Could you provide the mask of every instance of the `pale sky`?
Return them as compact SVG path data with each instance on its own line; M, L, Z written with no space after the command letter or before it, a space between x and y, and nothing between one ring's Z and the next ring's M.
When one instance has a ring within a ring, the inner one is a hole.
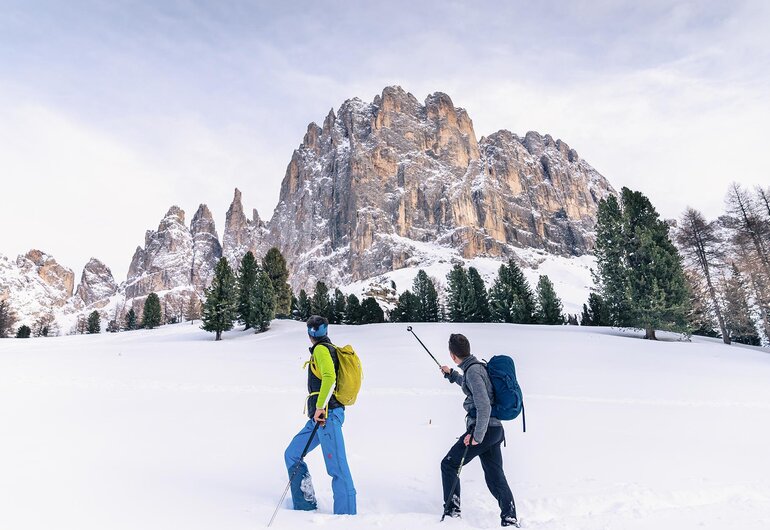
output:
M0 10L0 253L14 257L32 248L42 249L79 274L91 255L104 261L123 282L133 251L173 203L185 209L188 223L200 202L212 208L220 236L234 187L242 189L246 211L256 207L264 220L271 218L285 169L309 122L321 122L330 109L355 96L370 102L386 85L398 84L421 100L434 91L448 92L456 106L467 108L478 137L506 128L521 135L532 129L564 140L620 190L623 185L646 193L664 217L678 217L688 204L713 217L720 213L729 182L770 185L770 163L766 139L770 113L770 3L763 0L722 2L500 1L442 1L162 2L39 2L3 0Z

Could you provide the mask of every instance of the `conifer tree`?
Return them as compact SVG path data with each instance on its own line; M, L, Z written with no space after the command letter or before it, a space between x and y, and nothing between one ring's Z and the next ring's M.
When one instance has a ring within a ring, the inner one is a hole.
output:
M160 325L162 316L162 312L160 300L157 294L153 292L149 294L144 304L142 326L145 328L152 329Z
M593 292L589 294L588 304L583 303L583 311L581 316L580 325L585 326L609 326L609 320L603 300L598 293Z
M363 315L361 305L358 298L354 294L350 294L347 298L345 320L345 324L357 325L362 323Z
M535 302L533 293L523 273L516 263L512 259L506 264L501 265L497 276L489 293L489 297L493 320L499 322L530 324L534 322Z
M655 329L681 330L686 327L686 315L689 309L689 295L683 270L681 256L669 237L668 225L662 220L648 199L642 193L623 188L622 192L623 212L623 228L628 278L629 312L633 325L645 328L645 338L655 340Z
M459 264L455 264L447 277L447 309L450 322L467 322L471 320L474 310L471 289L467 273L463 266Z
M275 295L272 282L266 271L259 271L254 288L252 291L249 303L250 311L248 318L256 332L263 332L268 329L272 320L275 316Z
M384 322L384 313L381 307L373 297L366 297L361 305L362 316L361 320L361 324L380 323Z
M332 305L332 318L329 319L329 322L333 324L341 324L344 322L346 309L346 298L339 288L335 288L334 295Z
M712 315L712 308L709 303L709 298L708 289L705 282L701 276L692 270L686 270L685 274L690 295L690 309L687 316L688 328L693 335L712 337L718 337L720 334L718 325ZM727 336L726 344L730 344L729 334L725 328L725 332Z
M16 334L16 338L30 338L31 333L31 329L29 326L25 325L21 325L18 329Z
M473 267L469 267L468 272L468 280L470 292L469 294L470 300L471 313L469 321L474 322L487 322L491 321L491 313L489 305L488 294L484 282L477 269Z
M202 329L215 333L215 340L221 340L222 332L232 329L233 323L237 316L237 297L236 280L232 270L225 257L221 257L216 267L213 280L210 286L206 290L202 313Z
M725 315L725 324L732 340L741 344L760 345L761 341L751 314L744 280L735 264L731 265L731 276L725 281L724 294L726 308Z
M125 325L124 329L129 330L133 330L137 329L138 325L138 321L135 310L131 307L125 316Z
M242 258L239 270L237 276L237 293L238 299L237 314L239 322L245 325L244 330L248 330L254 326L254 322L251 321L251 316L255 313L255 309L252 304L255 302L255 293L257 282L257 278L260 272L257 263L256 259L250 250Z
M662 220L648 199L642 193L623 188L619 204L613 195L600 201L598 214L597 239L595 252L598 269L595 276L601 295L606 304L611 326L638 326L645 330L645 338L655 340L655 329L681 330L685 328L689 302L689 296L680 256L669 236L668 225Z
M295 320L299 320L299 311L298 300L292 291L291 297L290 310L291 317Z
M598 287L599 293L604 303L608 319L608 325L615 326L624 326L630 323L629 308L628 277L623 226L623 216L620 204L614 194L599 201L597 217L595 255L598 269L594 271L594 280Z
M438 322L441 318L437 289L433 280L427 274L424 270L420 269L417 274L413 282L413 287L412 291L418 302L418 314L416 322Z
M395 322L417 322L419 317L420 309L420 302L418 298L408 290L406 290L399 296L397 306L390 312L390 321Z
M89 314L87 322L87 332L90 334L96 334L100 333L101 329L101 317L98 311L94 310Z
M332 305L327 285L322 281L317 281L315 289L311 302L311 310L312 314L322 316L328 319L332 318Z
M17 317L7 300L0 300L0 338L7 338L12 332L17 321Z
M191 326L197 320L201 318L201 303L196 293L192 293L189 299L185 312L185 319L191 322Z
M293 295L290 287L288 281L289 274L285 258L277 247L273 247L268 250L262 262L262 267L269 276L275 298L275 308L276 316L280 318L285 318L291 316L291 302Z
M298 306L298 316L300 321L306 321L312 314L312 307L311 302L306 293L304 289L301 289L299 295L297 304Z
M554 325L564 323L564 318L562 315L562 303L559 297L557 296L552 283L547 275L540 275L536 290L536 320L538 324Z

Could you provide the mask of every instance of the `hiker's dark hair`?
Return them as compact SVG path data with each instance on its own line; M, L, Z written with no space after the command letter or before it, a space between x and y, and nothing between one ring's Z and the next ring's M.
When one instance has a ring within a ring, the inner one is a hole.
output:
M324 324L328 326L329 323L327 318L319 315L313 315L308 318L306 323L308 327L317 328Z
M451 334L449 338L449 351L455 356L460 359L466 359L470 354L470 344L467 338L461 334Z

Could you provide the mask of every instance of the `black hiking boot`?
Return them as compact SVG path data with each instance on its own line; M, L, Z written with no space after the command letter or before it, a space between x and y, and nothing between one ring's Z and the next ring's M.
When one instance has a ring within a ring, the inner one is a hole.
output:
M454 508L444 512L442 519L443 521L443 518L455 518L460 519L461 517L461 513L460 509Z
M501 519L501 525L502 527L506 527L511 526L516 528L520 528L520 524L515 516L506 516Z

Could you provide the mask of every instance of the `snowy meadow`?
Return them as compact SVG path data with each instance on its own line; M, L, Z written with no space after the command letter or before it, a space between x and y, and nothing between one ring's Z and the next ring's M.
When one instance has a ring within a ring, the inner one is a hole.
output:
M276 320L268 333L228 332L220 343L195 325L181 324L125 333L0 341L0 530L47 529L252 529L265 527L287 482L282 451L304 422L305 372L308 342L303 323ZM445 345L450 332L466 333L479 358L504 353L513 356L525 397L527 432L521 433L521 419L506 424L505 467L525 529L767 529L770 522L770 355L764 350L697 338L688 343L666 333L660 342L641 341L639 334L603 328L493 324L414 324L415 331L441 362L450 363ZM364 362L365 381L358 403L348 409L344 428L349 461L358 492L358 516L331 516L331 487L318 451L307 458L319 498L318 513L280 511L274 528L411 529L428 527L495 528L499 525L496 503L487 490L477 460L463 470L463 519L439 523L442 507L439 462L464 428L461 390L442 379L436 366L401 323L361 326L332 326L330 335L337 345L353 344Z

